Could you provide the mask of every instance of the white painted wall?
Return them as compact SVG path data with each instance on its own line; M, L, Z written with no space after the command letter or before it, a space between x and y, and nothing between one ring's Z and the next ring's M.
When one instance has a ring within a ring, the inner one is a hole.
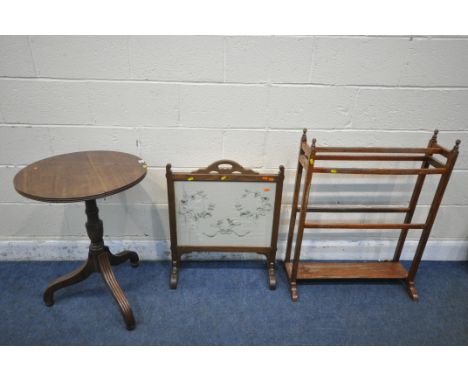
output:
M319 145L424 146L435 128L440 130L439 143L451 148L458 137L462 140L461 153L433 230L426 258L468 259L468 37L294 37L164 36L155 37L3 36L0 40L0 258L5 259L82 258L86 251L83 205L77 204L48 204L31 201L15 193L11 182L15 173L27 164L51 155L80 150L101 149L121 150L139 155L149 163L148 177L133 189L100 202L106 237L119 248L119 244L137 244L146 259L167 257L168 222L164 166L170 161L176 169L204 166L221 158L229 158L260 170L276 170L281 163L287 167L287 182L284 195L280 247L284 244L299 140L302 128L309 128L309 137L316 136ZM387 204L408 204L414 178L335 176L318 176L312 200L320 203ZM335 258L390 257L397 231L308 231L305 254L320 256L325 253ZM428 182L415 218L423 221L431 200L434 182ZM346 215L347 219L401 221L401 215L382 216ZM409 240L418 239L415 231Z

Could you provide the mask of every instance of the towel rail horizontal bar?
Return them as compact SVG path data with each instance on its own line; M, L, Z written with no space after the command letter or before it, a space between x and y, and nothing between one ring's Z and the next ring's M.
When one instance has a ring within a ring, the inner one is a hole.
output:
M444 168L434 168L402 169L398 169L390 168L386 169L376 168L342 168L320 167L315 167L310 171L313 173L351 174L388 175L418 175L422 174L426 175L433 174L442 174L448 171Z
M351 152L361 153L387 153L391 154L404 153L408 153L439 154L443 154L445 151L445 149L441 147L414 148L380 147L328 147L317 147L313 150L316 152L346 152L353 153Z
M393 156L375 155L339 155L335 154L329 155L330 154L320 155L321 154L314 156L314 161L328 160L343 161L424 161L429 157L422 155L397 155Z
M320 213L327 212L336 213L334 212L341 213L405 213L411 210L407 207L308 207L306 212L316 212ZM297 208L297 212L300 212L300 208Z
M339 229L424 229L426 224L402 223L344 223L334 222L314 223L307 220L304 224L304 228L311 228L318 229L316 228Z

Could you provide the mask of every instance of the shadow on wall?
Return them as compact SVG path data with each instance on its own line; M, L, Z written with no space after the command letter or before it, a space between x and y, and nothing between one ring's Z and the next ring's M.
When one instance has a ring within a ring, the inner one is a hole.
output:
M115 254L125 249L133 250L146 259L169 258L169 246L166 239L169 235L167 212L167 208L148 203L136 203L126 191L103 199L98 199L99 217L103 222L105 243ZM83 241L88 241L85 224L86 223L85 202L64 204L62 229L59 228L49 236L57 240L79 240L82 247L83 259L87 256L87 245L83 245ZM142 200L151 200L151 197L139 183L134 187L143 198ZM145 241L155 242L155 247L151 250Z
M162 208L156 204L138 204L127 200L128 195L124 192L116 195L120 203L116 204L104 204L102 208L111 214L115 214L112 229L108 236L114 238L134 236L139 239L145 240L145 239L154 241L155 245L153 253L144 254L140 252L148 249L138 249L132 247L132 242L125 243L129 248L137 251L140 255L144 255L148 259L154 259L169 258L170 256L168 240L169 234L167 211L167 207ZM134 187L137 193L143 196L143 200L152 200L152 195L151 197L140 183ZM165 190L160 189L156 192L165 192Z

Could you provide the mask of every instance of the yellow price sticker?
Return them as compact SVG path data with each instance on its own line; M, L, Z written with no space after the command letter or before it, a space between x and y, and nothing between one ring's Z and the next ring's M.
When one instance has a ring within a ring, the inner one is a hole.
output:
M227 179L227 176L222 176L221 179L223 181Z
M310 161L309 161L312 166L314 163L314 159L310 159Z
M336 169L332 169L331 168L330 173L337 173L337 170Z
M192 177L187 178L188 181L191 181L195 178Z

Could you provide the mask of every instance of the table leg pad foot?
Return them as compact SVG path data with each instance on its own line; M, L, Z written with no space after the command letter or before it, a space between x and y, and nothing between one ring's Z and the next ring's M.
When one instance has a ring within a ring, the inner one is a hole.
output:
M406 283L407 291L410 297L413 301L419 301L419 296L414 284L414 282L411 282L407 281Z
M275 272L274 265L270 265L268 269L269 287L270 290L275 290L276 288L277 282Z
M170 278L170 287L171 289L175 289L177 288L178 280L178 269L176 266L172 266L172 268Z
M127 330L128 330L130 331L135 329L136 325L135 323L131 324L126 324L126 326Z
M53 298L54 292L67 286L75 284L87 278L93 271L91 263L88 261L76 270L69 273L59 278L54 281L49 285L44 293L43 298L44 301L47 306L51 306L55 303Z
M46 291L43 296L43 300L46 306L50 307L54 305L54 302L52 293L49 293Z
M128 260L130 260L131 266L136 268L139 264L139 257L137 253L133 251L123 251L115 255L111 254L109 254L109 258L111 265L118 265Z
M291 298L293 302L296 302L298 299L297 287L295 281L293 284L291 281L290 286L290 290Z

